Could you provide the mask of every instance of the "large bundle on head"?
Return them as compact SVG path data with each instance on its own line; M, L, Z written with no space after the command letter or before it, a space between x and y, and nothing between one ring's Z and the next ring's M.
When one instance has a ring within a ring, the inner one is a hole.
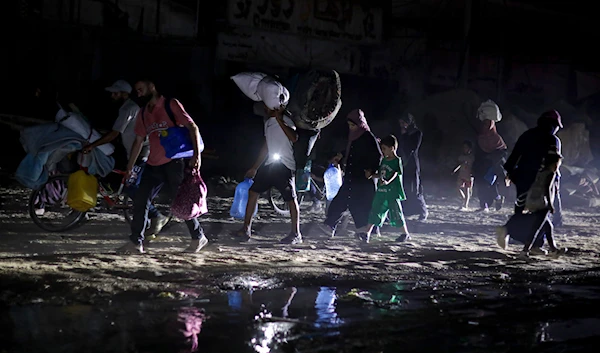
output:
M243 72L231 77L231 78L245 95L256 102L263 101L270 109L275 109L279 104L286 105L289 112L296 125L299 129L312 130L319 130L330 124L337 114L342 104L341 99L341 84L339 75L335 70L328 71L312 70L294 77L291 97L286 88L274 78L263 73L255 72Z
M495 122L500 122L502 118L502 115L499 108L496 103L489 99L482 103L479 107L477 113L478 118L482 121L487 120L491 120Z
M262 101L269 109L276 110L286 106L289 100L289 91L279 82L274 78L265 74L261 73L244 72L231 77L231 78L245 95L255 101Z
M309 130L318 130L323 128L330 124L337 114L342 104L341 99L341 83L339 75L336 71L332 70L328 71L312 70L299 75L295 87L291 87L292 93L288 107L294 121L298 128Z

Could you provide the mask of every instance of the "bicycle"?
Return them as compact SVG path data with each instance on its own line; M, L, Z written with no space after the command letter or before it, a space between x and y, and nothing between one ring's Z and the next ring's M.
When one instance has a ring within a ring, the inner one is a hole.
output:
M51 232L63 232L74 228L87 218L86 216L88 212L82 212L71 209L66 203L68 190L67 190L69 174L57 174L49 178L48 181L38 188L32 191L29 199L28 206L29 214L35 224L42 229ZM109 184L101 179L98 180L98 190L104 204L104 208L108 210L117 210L122 212L127 223L131 223L132 217L133 203L131 199L125 192L127 172L115 169L110 172L121 176L121 181L116 192L113 192ZM159 195L155 202L155 206L160 212L168 217L167 225L172 219L170 212L170 205L163 203ZM66 207L67 214L64 218L60 218L61 212L54 211L54 208ZM48 222L41 217L48 216Z
M267 198L270 204L277 213L284 216L289 216L290 212L288 204L283 199L280 192L276 188L271 188L268 192ZM325 184L321 188L310 175L309 180L310 185L314 186L316 192L317 200L322 201L325 199L326 191ZM309 202L304 202L307 194L311 193L310 189L308 190L297 191L297 196L298 204L301 210L306 210L308 206L307 203Z

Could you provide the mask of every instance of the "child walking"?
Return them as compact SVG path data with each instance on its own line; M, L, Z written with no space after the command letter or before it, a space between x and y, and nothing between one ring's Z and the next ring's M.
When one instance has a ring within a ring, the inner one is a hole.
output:
M406 198L402 182L402 173L403 171L401 158L397 156L398 141L394 135L389 135L381 140L380 144L382 153L384 157L376 174L365 171L368 178L378 177L378 183L376 193L372 203L367 234L361 236L361 240L367 243L369 242L371 233L375 227L381 227L389 213L389 222L392 227L402 228L402 233L395 241L402 242L409 240L410 236L407 227L401 204Z
M461 211L466 211L470 208L468 206L473 190L473 185L472 166L475 158L472 152L473 148L473 143L467 140L463 142L463 149L462 153L458 158L459 165L454 169L453 174L458 172L457 179L457 186L459 194L462 200L462 204Z
M545 235L550 251L550 255L557 256L566 252L566 249L559 249L555 242L553 234L553 227L551 215L555 211L553 206L557 190L557 174L561 163L562 157L558 152L552 151L546 155L542 167L536 176L534 183L528 192L525 204L526 214L516 214L511 217L505 226L496 228L498 245L505 250L508 244L509 237L511 236L517 240L521 240L525 244L523 249L520 254L521 257L529 257L532 247L536 244L536 249L540 249L539 245L543 244L543 238ZM518 232L523 230L526 232L522 238Z

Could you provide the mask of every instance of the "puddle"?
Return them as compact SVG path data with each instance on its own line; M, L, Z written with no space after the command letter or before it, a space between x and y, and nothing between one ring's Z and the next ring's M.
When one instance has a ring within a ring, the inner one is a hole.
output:
M583 319L568 320L543 323L539 337L541 342L564 342L572 340L584 339L592 337L600 336L600 318L581 318Z
M572 308L578 302L573 298L578 291L557 287L555 293L550 286L541 286L533 290L522 288L473 288L457 290L436 285L428 288L422 283L399 283L381 284L365 289L346 287L312 287L270 288L270 284L257 279L243 279L218 294L204 297L193 290L159 294L155 299L114 301L103 305L85 305L53 306L41 303L0 308L2 352L20 353L31 352L66 353L77 352L258 352L396 352L401 345L404 351L432 351L436 350L468 352L503 352L513 349L544 351L552 345L600 337L600 319L578 316L589 312L590 305L597 304L598 298L581 303L581 311ZM552 295L554 311L546 311L549 306L538 302L539 298ZM563 310L560 306L561 294L570 307ZM554 316L568 311L573 318ZM581 294L589 295L593 290L586 288ZM570 352L564 346L561 351Z

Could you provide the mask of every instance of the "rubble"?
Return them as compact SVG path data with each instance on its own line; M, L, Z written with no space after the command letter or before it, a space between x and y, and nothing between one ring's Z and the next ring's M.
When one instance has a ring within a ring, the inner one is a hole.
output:
M575 166L584 166L593 160L593 157L590 146L589 133L584 123L580 122L576 122L565 126L565 128L560 130L557 134L561 140L562 144L562 153L567 164Z

